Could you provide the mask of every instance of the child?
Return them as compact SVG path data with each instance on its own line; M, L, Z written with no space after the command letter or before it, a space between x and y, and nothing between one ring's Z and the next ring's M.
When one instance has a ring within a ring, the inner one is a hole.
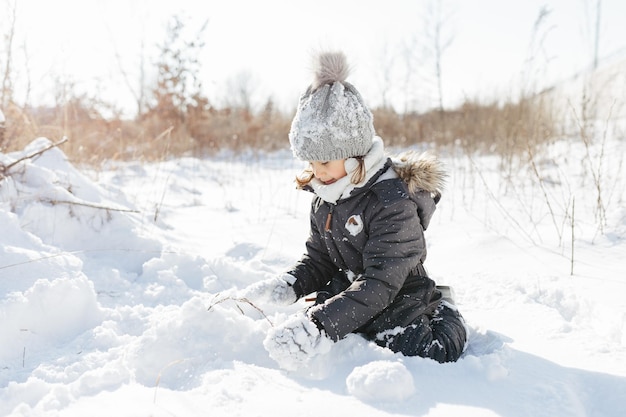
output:
M327 352L332 344L351 333L357 333L382 346L405 355L431 358L439 362L456 361L465 349L467 335L463 320L450 298L446 299L422 266L427 254L424 234L439 198L446 174L437 160L430 156L421 156L408 152L393 160L385 156L383 142L375 134L372 116L355 87L345 81L349 73L343 53L325 53L318 56L314 82L301 97L289 136L294 156L311 164L297 179L298 187L314 193L310 218L310 235L306 243L306 252L288 273L251 285L241 294L249 299L288 305L309 294L316 293L315 304L304 313L297 314L270 330L263 345L282 368L295 370L315 355Z

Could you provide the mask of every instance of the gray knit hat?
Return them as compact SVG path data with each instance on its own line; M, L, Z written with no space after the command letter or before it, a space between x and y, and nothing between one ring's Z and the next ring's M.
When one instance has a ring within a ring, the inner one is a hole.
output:
M346 81L349 71L345 55L340 53L322 53L317 56L314 81L300 98L297 111L292 123L289 138L294 156L304 161L328 161L366 155L371 147L375 132L373 124L373 117L356 88Z

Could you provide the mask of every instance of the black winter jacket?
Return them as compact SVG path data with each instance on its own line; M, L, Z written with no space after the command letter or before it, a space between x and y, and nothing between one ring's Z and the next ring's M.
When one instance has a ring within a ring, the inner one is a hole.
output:
M397 159L388 159L384 167L363 186L353 190L350 196L333 204L325 202L318 196L314 196L310 217L310 235L306 243L306 253L289 273L296 277L294 288L298 298L317 291L317 304L307 312L326 332L330 338L336 341L353 332L362 333L371 337L382 331L410 325L421 315L432 312L438 302L433 281L426 276L422 264L426 257L425 233L439 197L446 176L440 164L434 157L407 152ZM394 178L379 180L388 169L394 169L398 175Z

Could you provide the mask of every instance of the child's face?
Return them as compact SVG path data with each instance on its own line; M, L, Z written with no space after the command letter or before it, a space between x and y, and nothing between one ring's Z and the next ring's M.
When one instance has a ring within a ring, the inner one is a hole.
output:
M313 171L315 177L322 182L327 185L331 184L347 175L345 168L345 159L338 159L340 160L322 161L314 161L310 162L311 167Z

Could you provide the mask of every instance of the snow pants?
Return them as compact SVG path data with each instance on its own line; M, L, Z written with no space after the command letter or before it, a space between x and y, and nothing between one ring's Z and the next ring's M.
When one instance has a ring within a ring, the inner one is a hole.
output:
M441 301L438 306L432 314L424 314L418 317L413 324L406 327L399 327L381 332L375 335L374 340L378 345L388 348L393 351L401 353L406 356L418 356L433 359L441 363L448 362L453 362L459 359L465 348L467 339L467 331L463 318L455 306L445 301Z
M409 277L400 293L389 307L354 332L382 346L407 356L419 356L433 359L441 363L457 361L465 349L467 340L467 329L460 313L450 298L445 298L433 280L428 277L422 265ZM350 284L343 274L337 274L327 285L317 293L316 305L322 302L347 288Z

